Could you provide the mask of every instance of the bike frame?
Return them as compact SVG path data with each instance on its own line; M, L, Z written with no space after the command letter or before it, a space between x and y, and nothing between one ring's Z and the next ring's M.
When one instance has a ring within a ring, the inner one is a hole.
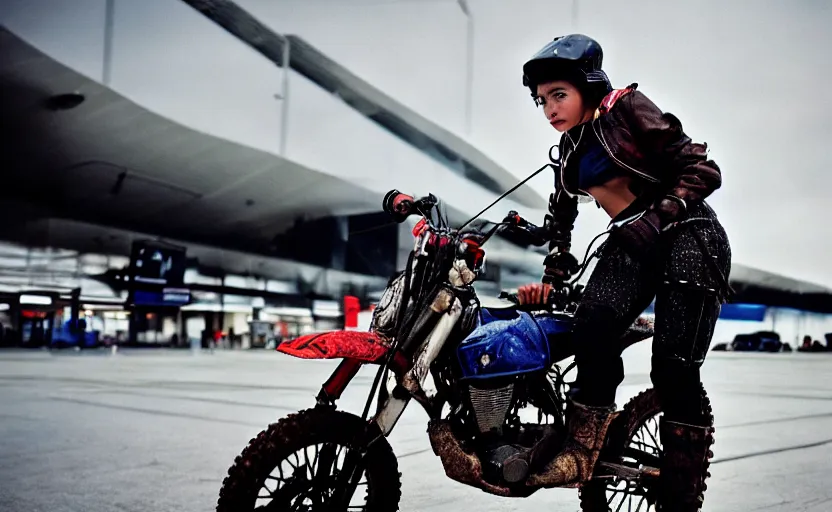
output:
M381 365L373 385L362 417L367 418L370 405L380 384L384 399L379 401L375 415L368 421L377 424L382 435L389 435L412 398L416 398L430 416L432 405L430 400L435 394L435 388L426 393L424 387L431 374L429 369L442 350L469 304L463 305L463 299L474 292L469 286L476 279L476 272L469 269L464 260L457 256L453 264L453 270L445 282L439 285L432 297L424 316L405 336L397 336L392 345L375 332L361 333L341 331L305 336L278 346L277 350L297 357L316 358L344 358L323 385L316 399L319 405L333 406L363 365L370 363ZM441 232L425 219L414 227L415 243L407 267L405 287L410 290L417 276L418 256L428 256L427 248L429 243L436 241ZM396 330L402 329L405 309L416 304L410 297L402 297L397 311Z
M403 296L396 313L395 324L396 336L393 344L375 332L339 331L306 336L278 346L277 350L297 357L316 358L339 358L343 359L322 387L317 397L318 405L333 406L363 365L370 363L381 366L373 384L362 417L367 419L372 401L381 385L382 397L370 422L377 424L384 436L389 435L412 398L416 398L429 415L433 418L435 405L431 400L435 390L425 390L426 381L431 376L430 367L446 344L454 328L467 308L469 295L474 293L469 285L475 281L476 273L467 268L467 264L457 256L447 280L439 286L425 312L424 318L420 317L407 333L401 333L405 310L415 304L411 297ZM419 256L428 256L427 248L429 243L438 241L434 237L443 234L424 218L413 229L415 240L405 273L406 289L411 290L417 275ZM624 337L623 348L650 335L636 332L633 336ZM563 353L555 359L568 356Z
M404 376L401 380L401 384L407 393L398 392L398 383L390 389L391 381L386 382L388 397L386 402L377 413L372 421L378 424L382 432L386 437L390 433L413 396L423 392L423 385L429 373L430 366L443 348L462 313L462 307L459 299L455 298L451 308L439 321L433 329L420 350L413 366Z

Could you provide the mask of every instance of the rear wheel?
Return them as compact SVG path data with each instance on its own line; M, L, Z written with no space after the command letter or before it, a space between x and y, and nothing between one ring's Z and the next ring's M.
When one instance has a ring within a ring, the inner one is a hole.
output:
M658 395L653 388L643 392L628 402L623 412L610 427L610 436L618 436L610 439L610 447L620 447L615 451L602 454L602 460L636 468L644 465L659 469L662 452L662 447L659 431L659 420L662 413ZM596 478L581 487L579 494L582 512L630 512L647 511L656 504L658 480L648 479L638 481L615 478ZM703 387L701 404L703 415L709 426L713 426L713 417L710 402ZM707 467L702 470L707 473Z
M280 511L322 512L333 509L337 496L344 496L341 509L349 511L397 512L400 496L400 481L396 458L387 440L381 437L368 448L362 457L363 447L356 444L363 437L368 424L354 415L325 408L317 408L291 415L272 425L256 437L235 461L223 483L217 507L217 512ZM350 471L351 462L360 459L357 471Z

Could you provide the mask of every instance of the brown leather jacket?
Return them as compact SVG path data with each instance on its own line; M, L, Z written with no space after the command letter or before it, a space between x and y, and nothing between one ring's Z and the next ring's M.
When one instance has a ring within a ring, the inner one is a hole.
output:
M721 186L721 172L716 163L708 159L707 144L695 143L683 132L681 122L672 114L663 112L632 84L626 88L611 92L603 101L590 125L615 163L640 179L634 180L636 195L662 210L667 201L661 202L666 196L674 196L691 205L703 200ZM553 245L568 251L579 198L590 196L577 188L577 162L570 162L569 157L573 150L564 133L560 142L560 169L556 169L556 192L550 196L549 208ZM665 211L665 216L671 217L677 213ZM576 140L577 133L570 133L572 140Z

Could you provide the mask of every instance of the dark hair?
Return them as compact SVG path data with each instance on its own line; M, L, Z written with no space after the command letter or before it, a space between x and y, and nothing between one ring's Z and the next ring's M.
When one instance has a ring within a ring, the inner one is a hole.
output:
M590 107L594 110L600 106L603 99L608 93L605 86L603 84L591 83L576 83L568 81L578 89L582 97L585 106Z
M546 67L541 66L536 75L535 83L529 85L535 88L541 84L560 80L568 82L578 90L586 107L591 107L595 109L599 107L603 99L609 93L607 84L600 82L588 82L585 75L581 70L574 66L567 64L556 66L547 63Z

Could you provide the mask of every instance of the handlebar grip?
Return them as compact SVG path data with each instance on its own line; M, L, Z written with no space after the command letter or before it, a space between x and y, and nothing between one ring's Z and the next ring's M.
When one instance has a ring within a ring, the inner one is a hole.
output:
M521 216L515 211L511 210L506 217L505 222L511 222L517 227L529 230L536 230L541 229Z
M555 306L569 299L570 294L569 290L563 287L553 287L550 291L543 304L539 303L521 304L518 294L503 291L499 294L498 298L511 302L522 309L537 310L541 309L541 306Z
M543 246L547 242L548 236L547 238L548 229L544 227L540 227L532 223L520 216L517 212L512 210L508 214L503 221L517 228L529 237L524 242L537 246Z
M564 281L563 280L547 274L543 274L541 281L542 283L551 285L555 286L562 283Z
M498 298L506 300L515 304L519 304L520 303L518 294L514 293L510 293L505 291L501 291L501 292L498 297Z
M383 210L391 216L395 222L402 223L412 213L415 197L404 194L394 188L386 194L383 200Z

